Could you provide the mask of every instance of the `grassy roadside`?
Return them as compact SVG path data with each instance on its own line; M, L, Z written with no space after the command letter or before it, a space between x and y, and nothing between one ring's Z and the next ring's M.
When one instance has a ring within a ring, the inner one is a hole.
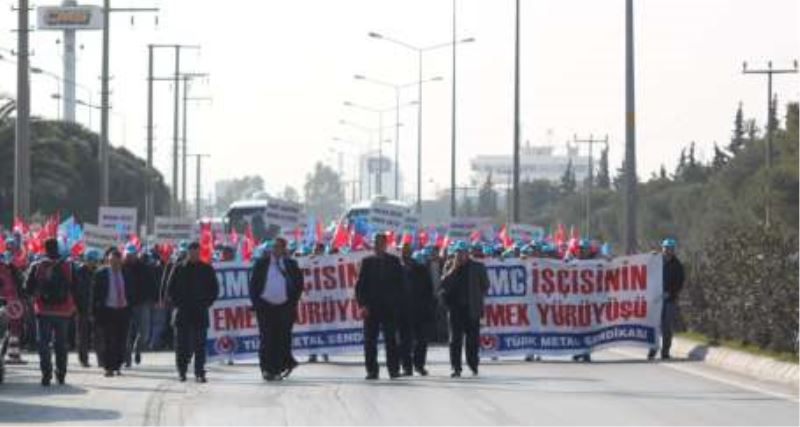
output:
M738 340L719 340L713 343L711 338L703 334L693 331L677 332L676 336L699 342L706 345L718 347L725 347L763 357L768 357L779 361L798 364L798 354L787 352L780 352L761 349L753 344L744 344Z

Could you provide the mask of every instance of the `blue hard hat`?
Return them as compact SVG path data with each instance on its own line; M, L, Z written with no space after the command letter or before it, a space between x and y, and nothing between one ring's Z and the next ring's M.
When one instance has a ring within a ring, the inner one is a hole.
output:
M461 240L457 241L453 244L452 249L455 251L468 251L469 247L465 241Z
M677 241L673 238L667 238L662 241L661 246L665 248L675 248L677 244Z
M135 245L131 243L130 243L126 245L124 249L124 253L127 255L131 254L134 255L138 253L138 251Z
M98 262L102 259L102 255L100 251L94 248L88 248L84 253L84 259L87 261Z

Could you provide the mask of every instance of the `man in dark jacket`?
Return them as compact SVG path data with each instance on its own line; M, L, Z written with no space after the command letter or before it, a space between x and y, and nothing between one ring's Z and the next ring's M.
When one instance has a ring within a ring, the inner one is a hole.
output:
M116 247L109 247L105 253L107 266L96 271L94 276L93 297L93 311L95 318L96 333L100 338L95 341L99 344L96 349L99 363L103 366L106 377L111 377L115 374L119 376L126 352L126 342L130 321L131 301L133 297L133 279L130 272L125 271L122 267L122 255Z
M488 277L484 265L469 258L467 243L459 242L455 246L455 255L444 268L441 289L442 296L449 309L450 335L450 358L452 370L451 377L460 377L462 369L461 361L462 347L466 343L466 355L467 363L473 374L477 376L479 362L478 349L480 330L480 319L483 314L483 305L484 297L489 287Z
M670 359L670 351L673 335L673 326L677 313L677 303L679 295L684 285L685 277L683 266L675 254L676 244L675 239L667 238L662 242L663 266L663 299L661 319L661 333L662 337L661 354L661 358L665 360ZM648 359L651 360L655 358L657 348L653 348L649 350Z
M392 255L386 253L387 240L385 235L378 233L374 239L374 254L363 259L355 289L356 298L361 309L364 320L364 341L365 363L367 374L366 380L374 380L378 378L377 345L379 331L383 332L389 376L393 379L399 377L399 360L396 339L396 327L397 305L399 303L403 285L403 274L399 259Z
M191 242L188 247L187 259L182 263L177 265L168 285L168 294L175 311L174 315L176 362L180 381L185 381L189 363L194 356L194 371L197 382L206 383L205 366L206 355L205 346L209 324L208 311L218 296L219 287L214 267L200 259L198 242Z
M83 261L76 265L75 275L77 284L77 315L75 318L76 346L80 364L84 367L90 367L89 360L89 353L92 325L91 321L93 304L92 293L93 281L94 275L102 256L99 250L92 248L86 250L83 257Z
M398 318L399 342L400 359L404 377L413 375L412 367L419 375L425 376L429 373L425 368L429 329L434 318L435 302L433 291L433 285L429 269L412 258L411 244L404 244L401 249L401 262L403 273L403 287Z
M279 236L274 242L271 251L267 252L255 262L249 285L249 293L252 304L257 316L260 337L259 360L262 376L267 381L279 380L288 376L297 364L291 354L291 333L297 306L303 287L303 277L296 261L288 256L286 251L287 241Z
M133 298L131 302L131 315L130 330L128 335L125 359L125 366L130 367L133 360L138 366L141 362L141 352L149 347L152 313L158 294L158 285L152 271L140 257L136 245L128 244L125 249L123 268L132 278Z

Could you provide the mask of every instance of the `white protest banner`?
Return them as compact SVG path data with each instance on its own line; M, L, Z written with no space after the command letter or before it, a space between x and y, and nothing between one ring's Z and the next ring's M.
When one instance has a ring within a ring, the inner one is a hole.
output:
M662 297L662 257L658 254L642 254L607 260L603 259L566 262L552 259L492 260L485 262L490 285L484 304L480 343L482 353L489 355L534 354L577 354L604 347L623 345L654 347L659 337ZM332 353L361 350L363 345L362 320L354 295L360 260L368 253L362 253L299 258L298 262L305 278L303 295L298 305L293 333L293 351L300 353ZM219 298L209 311L211 325L206 346L210 357L252 358L257 356L259 344L257 323L248 296L250 265L238 263L215 263L220 288Z
M483 354L579 354L599 348L622 344L638 346L647 348L654 347L660 334L660 324L662 300L662 258L660 254L641 254L616 258L610 261L604 259L568 261L549 259L493 260L486 263L490 286L485 302L480 344Z
M401 232L408 219L409 209L405 206L394 204L377 202L373 202L369 210L368 221L373 231L378 232L390 231Z
M93 224L85 223L83 225L83 235L86 248L94 248L102 251L111 246L115 247L119 245L120 241L118 233L115 230L98 226Z
M156 241L168 241L177 242L182 240L189 241L196 237L194 223L191 219L176 217L155 216L154 231Z
M484 234L487 229L491 227L492 223L491 218L458 218L451 220L447 234L450 241L463 240L468 242L473 231L477 230Z
M137 212L136 208L128 207L117 207L99 206L98 225L101 227L112 229L116 231L121 235L126 236L130 233L136 233L137 229Z

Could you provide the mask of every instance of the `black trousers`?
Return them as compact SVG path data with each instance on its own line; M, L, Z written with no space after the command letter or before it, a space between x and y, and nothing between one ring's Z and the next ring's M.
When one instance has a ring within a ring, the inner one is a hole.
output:
M89 355L91 328L91 326L88 313L78 313L75 318L76 348L80 362L85 364L89 362Z
M130 311L127 309L120 309L104 308L97 311L96 328L96 332L100 337L102 344L98 350L98 358L105 370L110 371L120 370L123 364L126 351L126 345L130 320Z
M450 356L451 366L454 371L462 371L462 348L465 345L467 364L471 370L477 371L479 363L478 348L480 328L480 319L474 319L469 316L467 308L451 308L449 317L450 327Z
M412 368L421 369L425 367L427 355L428 341L428 333L432 322L423 321L415 319L413 315L398 319L399 354L400 360L403 370L407 372L412 370Z
M364 342L365 366L368 374L378 374L379 370L377 358L377 345L379 333L383 332L385 350L386 352L386 364L390 375L395 375L399 373L399 357L396 339L396 327L395 314L384 310L374 310L370 309L369 314L364 320Z
M265 303L256 308L256 315L259 328L260 343L259 350L259 362L261 371L274 375L278 375L294 360L291 354L291 337L294 314L293 309L289 304L274 305Z
M205 376L206 351L205 347L207 336L207 326L202 325L190 324L181 322L175 325L175 342L176 364L179 374L185 375L188 369L189 364L194 357L194 374L198 377Z

